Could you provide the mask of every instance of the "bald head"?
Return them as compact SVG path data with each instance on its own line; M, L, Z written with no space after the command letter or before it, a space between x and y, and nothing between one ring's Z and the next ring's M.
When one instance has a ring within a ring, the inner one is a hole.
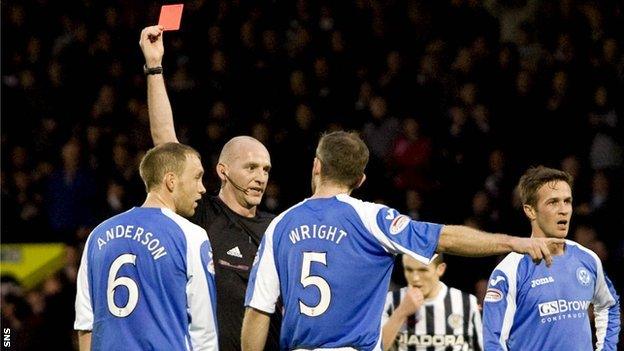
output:
M227 164L231 164L235 159L248 152L269 154L265 146L255 138L248 136L236 136L228 141L223 147L220 154L219 158L218 163Z
M260 203L266 187L271 167L270 155L265 146L257 140L248 136L237 136L228 141L222 149L216 169L218 175L221 180L221 188L219 196L231 209L244 216L254 216L256 206Z

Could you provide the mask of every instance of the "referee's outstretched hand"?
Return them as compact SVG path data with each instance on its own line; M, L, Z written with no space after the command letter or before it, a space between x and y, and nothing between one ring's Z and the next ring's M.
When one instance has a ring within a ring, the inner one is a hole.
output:
M527 238L513 237L511 242L512 250L518 253L531 255L530 256L537 265L543 259L548 267L552 264L552 253L561 251L566 240L558 238Z
M163 35L163 27L158 25L144 28L141 33L139 44L144 55L147 67L152 67L161 66L164 54Z

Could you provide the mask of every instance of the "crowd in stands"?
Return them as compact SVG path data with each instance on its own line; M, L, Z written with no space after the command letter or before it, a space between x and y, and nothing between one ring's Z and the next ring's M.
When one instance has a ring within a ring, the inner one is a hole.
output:
M614 0L588 1L484 0L424 1L420 0L286 1L194 0L185 2L181 31L165 32L164 70L179 140L200 150L206 172L204 179L209 194L218 192L219 182L213 170L221 147L232 135L249 134L264 143L271 152L273 167L262 208L275 214L310 195L310 168L316 142L323 131L339 129L359 130L372 152L365 185L354 195L367 200L383 202L419 220L466 224L489 231L528 236L531 230L513 190L521 173L529 166L541 164L565 170L574 176L574 216L569 238L595 250L621 292L624 249L624 4ZM33 290L25 291L11 277L2 277L2 325L10 326L21 342L18 349L73 348L73 307L76 273L84 242L93 226L108 217L142 203L145 191L138 173L138 160L151 145L142 57L138 44L140 29L156 23L161 3L148 1L72 1L28 0L2 3L2 122L1 142L2 242L62 242L67 244L67 267ZM447 282L478 294L497 259L450 259Z

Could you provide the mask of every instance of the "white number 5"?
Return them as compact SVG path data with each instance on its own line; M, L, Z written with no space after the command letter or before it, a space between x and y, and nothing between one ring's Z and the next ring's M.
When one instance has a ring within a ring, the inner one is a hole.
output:
M122 265L129 263L129 264L136 265L136 255L130 254L123 254L114 260L109 270L107 289L107 297L108 309L114 316L121 317L126 317L134 311L138 301L138 288L136 283L130 277L122 277L116 278L118 272ZM128 300L125 306L120 307L115 304L114 297L115 289L119 286L125 286L128 290Z
M331 292L330 287L326 280L319 276L310 275L311 262L318 262L326 266L326 252L304 252L302 266L300 281L304 288L310 285L314 285L319 289L320 295L319 303L315 306L309 306L305 304L299 299L299 305L301 313L313 317L319 316L328 310L331 300Z

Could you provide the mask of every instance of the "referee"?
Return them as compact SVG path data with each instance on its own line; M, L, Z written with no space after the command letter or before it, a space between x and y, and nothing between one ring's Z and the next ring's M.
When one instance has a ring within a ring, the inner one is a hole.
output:
M217 196L204 196L200 201L191 220L206 230L212 245L217 297L217 319L219 334L219 347L220 351L241 350L240 339L244 311L244 297L251 267L263 234L274 216L270 214L257 210L265 190L271 166L269 152L257 139L246 136L238 136L227 142L222 149L216 169L221 182L221 188ZM140 45L146 60L145 73L147 75L148 105L151 133L154 144L158 145L168 142L178 142L175 132L172 111L165 87L161 64L164 51L162 32L158 26L144 28L141 34ZM279 331L281 320L280 314L273 314L265 350L279 350Z
M419 351L468 350L482 350L482 324L480 314L475 296L448 286L439 280L446 268L442 254L438 254L428 266L406 255L402 259L405 277L409 285L397 291L388 293L382 319L383 331L383 342L384 350L394 349L400 351L414 350Z

